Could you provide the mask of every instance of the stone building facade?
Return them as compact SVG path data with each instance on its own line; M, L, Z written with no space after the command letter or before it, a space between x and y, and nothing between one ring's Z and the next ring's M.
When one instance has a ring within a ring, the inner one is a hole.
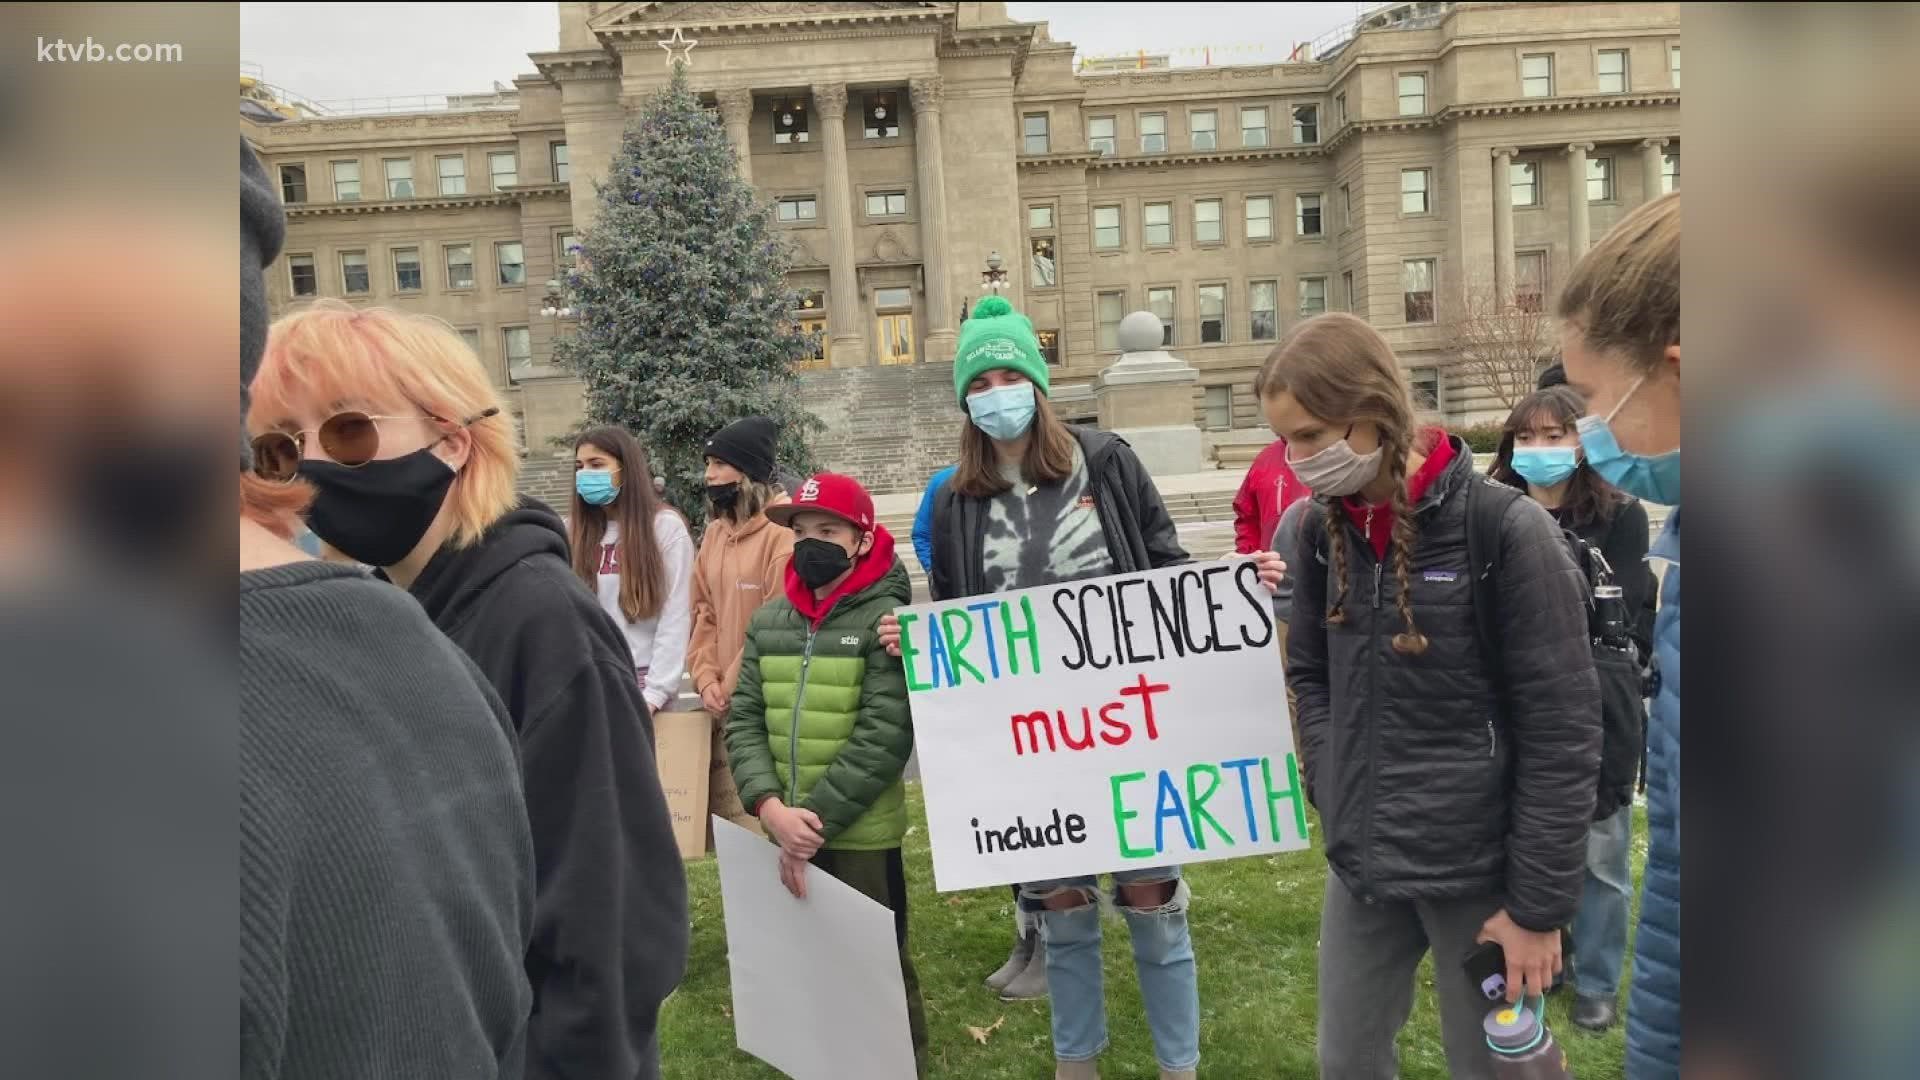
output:
M493 100L433 112L243 124L289 200L289 239L272 294L279 307L333 295L434 313L463 331L510 397L536 455L578 418L579 386L543 362L567 319L542 314L568 238L594 214L593 178L604 173L629 114L669 77L664 41L676 30L696 42L688 75L724 120L742 167L793 242L800 318L821 340L807 392L833 428L824 456L878 475L879 488L910 487L951 455L955 423L949 367L955 331L996 253L1007 275L1004 292L1041 329L1064 410L1091 419L1090 381L1116 357L1118 319L1142 308L1163 316L1171 348L1199 370L1194 417L1215 443L1266 440L1249 382L1279 334L1316 310L1354 310L1384 332L1438 412L1454 423L1492 417L1498 404L1449 364L1445 298L1470 286L1545 304L1575 258L1626 211L1679 182L1680 20L1678 3L1413 3L1380 7L1287 64L1075 73L1073 46L989 3L560 3L560 49L529 57L536 71Z

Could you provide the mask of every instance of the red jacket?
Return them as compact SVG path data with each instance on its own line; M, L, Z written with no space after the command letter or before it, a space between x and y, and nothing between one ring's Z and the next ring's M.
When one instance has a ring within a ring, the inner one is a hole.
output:
M1287 507L1309 493L1286 464L1286 441L1278 438L1254 459L1233 503L1236 552L1244 554L1268 550L1280 518Z

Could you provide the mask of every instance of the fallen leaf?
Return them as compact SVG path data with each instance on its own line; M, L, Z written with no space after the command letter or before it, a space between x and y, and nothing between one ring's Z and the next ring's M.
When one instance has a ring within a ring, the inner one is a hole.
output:
M999 1029L1005 1022L1004 1014L990 1026L983 1028L976 1026L968 1025L968 1030L972 1037L981 1045L986 1045L992 1033Z
M965 902L963 897L956 895L948 898L947 903L949 907L956 907L960 906Z

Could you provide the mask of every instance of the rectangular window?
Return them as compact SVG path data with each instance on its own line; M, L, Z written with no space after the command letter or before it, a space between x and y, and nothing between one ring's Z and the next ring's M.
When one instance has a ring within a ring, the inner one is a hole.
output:
M1249 240L1271 240L1273 235L1272 215L1273 211L1273 199L1269 196L1250 196L1245 199L1246 235Z
M1401 74L1397 80L1398 104L1399 116L1418 116L1425 115L1427 111L1427 76L1423 73Z
M1677 89L1681 87L1681 45L1671 45L1668 50L1669 70L1671 87Z
M1191 148L1196 151L1213 150L1217 148L1217 112L1213 110L1189 111Z
M282 188L283 202L288 205L295 205L305 203L308 197L306 172L304 164L298 165L282 165L279 170Z
M1317 194L1296 196L1297 233L1301 236L1322 236L1321 196Z
M1118 328L1125 314L1125 296L1124 292L1099 292L1096 297L1097 345L1100 351L1115 351L1119 350Z
M1549 54L1524 55L1521 59L1521 72L1522 96L1526 98L1545 98L1553 95L1553 56Z
M1546 256L1544 252L1519 252L1515 257L1515 290L1514 305L1520 311L1539 314L1543 309L1545 293Z
M1618 94L1627 92L1629 88L1628 54L1626 50L1601 50L1597 57L1598 88L1600 93Z
M1146 246L1165 246L1173 244L1173 235L1171 223L1171 203L1160 202L1143 204L1143 241Z
M1146 113L1139 116L1139 123L1141 152L1147 154L1156 154L1165 153L1167 149L1166 132L1166 113Z
M556 243L556 265L563 268L572 268L578 265L579 253L579 240L577 235L572 233L562 233L557 236Z
M1240 123L1242 135L1242 146L1248 148L1261 148L1269 145L1268 122L1268 109L1264 107L1241 107L1240 112Z
M1661 193L1669 193L1680 188L1680 157L1677 150L1664 152L1662 160Z
M411 158L391 158L383 160L387 199L406 199L414 197L413 178L413 162Z
M1292 109L1293 140L1295 144L1314 144L1319 142L1318 105L1296 105Z
M1053 288L1057 286L1057 265L1055 257L1055 238L1050 237L1035 237L1030 240L1030 271L1033 287L1037 289Z
M817 219L817 202L813 196L784 198L777 203L777 219L782 222L812 221Z
M1094 233L1094 247L1100 250L1118 250L1122 244L1121 208L1117 206L1100 206L1093 209Z
M471 289L475 284L473 261L473 246L469 244L445 245L444 254L448 289Z
M520 286L525 284L526 280L523 243L517 242L498 242L494 245L498 272L498 283L503 286Z
M1325 277L1300 277L1298 284L1299 315L1303 318L1309 318L1327 311L1327 283Z
M1435 413L1440 410L1440 387L1438 369L1433 367L1415 367L1407 370L1408 382L1414 407L1417 411Z
M458 196L467 194L466 181L466 163L463 155L436 157L437 193L442 196Z
M1515 161L1510 164L1510 182L1512 197L1512 206L1517 207L1531 207L1538 206L1540 202L1539 173L1537 163L1532 161Z
M510 372L523 371L531 366L532 352L530 329L526 327L507 327L502 329L503 351Z
M492 190L499 191L518 184L517 169L517 153L513 151L496 151L488 153L490 179Z
M317 295L317 276L314 258L311 254L294 254L287 257L292 295L296 297L309 297Z
M899 135L898 119L899 115L897 95L892 93L866 95L864 106L864 138L869 139L895 138Z
M793 363L797 370L826 369L830 367L830 343L827 333L827 324L825 318L817 314L802 314L797 321L806 341L806 350L802 358Z
M1431 323L1434 319L1434 259L1419 259L1403 261L1403 285L1404 319L1407 323Z
M361 186L360 165L358 161L337 161L331 163L331 170L335 200L340 202L357 201L361 198Z
M796 100L774 103L769 114L775 144L781 145L802 144L810 142L809 111L806 101Z
M419 249L414 247L392 249L396 292L416 292L422 290L422 268Z
M1028 155L1043 155L1049 153L1049 115L1044 113L1023 115L1023 152Z
M1057 365L1061 362L1058 329L1042 329L1036 331L1036 338L1042 358L1050 366Z
M1176 290L1170 287L1147 289L1148 309L1162 322L1163 328L1162 348L1172 346L1175 340L1174 327L1174 320L1176 316Z
M1612 157L1589 157L1587 161L1587 194L1589 202L1611 202L1614 198L1614 184L1613 161Z
M1344 92L1336 95L1335 100L1336 125L1342 127L1346 125L1348 121L1347 96Z
M476 328L462 328L457 331L463 342L477 358L480 345L480 331Z
M874 290L874 300L876 311L896 310L912 310L912 292L911 288L893 287Z
M1033 230L1051 229L1054 223L1053 214L1053 208L1049 205L1029 206L1028 211L1029 216L1028 229Z
M1204 387L1204 424L1207 430L1226 430L1230 428L1232 416L1232 387L1229 385Z
M1089 118L1088 125L1089 149L1102 157L1111 157L1117 153L1116 120L1111 116Z
M906 194L902 192L873 192L866 195L866 211L868 218L906 215Z
M1220 243L1223 239L1221 219L1222 215L1222 202L1218 199L1200 199L1193 202L1194 224L1194 243Z
M350 295L370 294L370 281L369 266L366 251L349 251L340 253L343 293Z
M1225 341L1226 310L1226 285L1201 285L1197 291L1199 314L1199 339L1201 343L1219 343Z
M1351 228L1354 224L1350 184L1342 183L1339 188L1341 204L1342 222L1343 228Z
M1342 275L1343 292L1345 305L1344 310L1351 313L1357 311L1357 298L1355 290L1355 279L1353 271L1344 271Z
M1431 171L1427 169L1402 169L1401 174L1401 212L1405 215L1424 215L1430 211L1430 191Z
M550 166L553 183L566 183L570 181L569 158L569 148L566 142L552 142L549 147L550 151Z
M1249 329L1250 341L1269 341L1277 339L1277 281L1254 281L1249 284Z

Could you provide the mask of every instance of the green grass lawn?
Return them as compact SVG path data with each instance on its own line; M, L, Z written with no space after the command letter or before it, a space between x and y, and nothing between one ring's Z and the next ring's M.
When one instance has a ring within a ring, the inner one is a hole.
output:
M1314 1077L1315 987L1319 913L1327 868L1317 846L1312 851L1199 864L1185 868L1193 893L1191 922L1200 971L1203 1078ZM918 784L908 785L914 824L905 842L911 897L911 942L926 1004L931 1040L930 1077L975 1080L1051 1078L1052 1059L1046 1002L1003 1003L981 982L1005 957L1012 935L1011 896L1002 888L943 895L935 893ZM693 938L687 977L664 1009L660 1039L665 1077L695 1080L780 1077L779 1073L736 1049L717 864L710 858L688 865ZM1111 1048L1101 1059L1102 1075L1110 1080L1157 1076L1123 924L1115 916L1107 922L1105 953ZM1549 1022L1577 1078L1600 1080L1623 1075L1623 1037L1618 1027L1603 1037L1588 1035L1567 1022L1568 991L1549 1001ZM1422 966L1414 1012L1400 1040L1402 1077L1443 1079L1447 1077L1428 959ZM1634 849L1635 909L1645 848L1644 815L1636 810ZM969 1034L969 1027L988 1027L1005 1018L983 1046Z

